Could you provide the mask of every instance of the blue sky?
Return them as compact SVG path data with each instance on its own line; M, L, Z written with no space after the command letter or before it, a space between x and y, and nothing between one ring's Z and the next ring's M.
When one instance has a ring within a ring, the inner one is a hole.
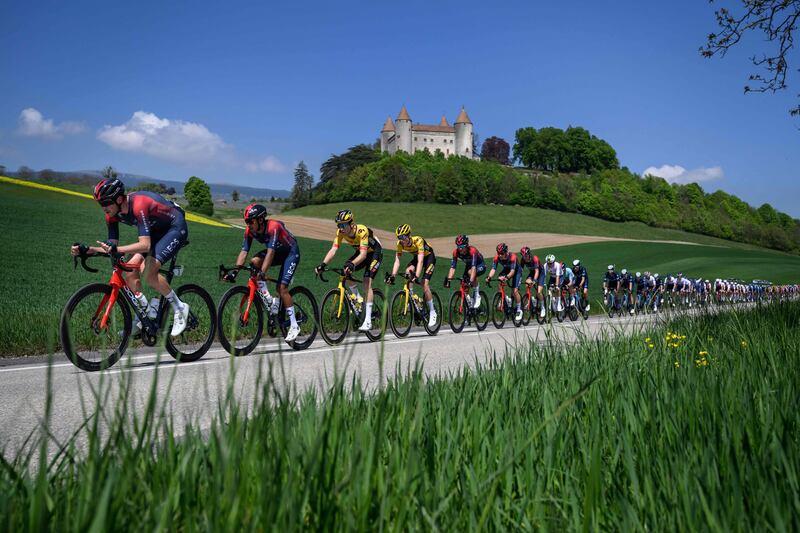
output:
M385 119L406 105L414 121L436 123L443 113L451 122L464 104L481 139L497 134L512 143L516 128L581 125L616 147L621 163L639 174L650 167L675 180L699 179L706 190L724 189L757 206L764 202L799 217L800 122L789 117L799 85L777 95L742 94L751 67L747 58L763 45L753 38L722 60L701 58L697 50L715 26L712 4L697 0L665 3L619 2L577 2L567 5L539 2L292 2L6 2L0 10L4 31L0 34L2 87L0 102L0 162L10 168L97 169L109 164L127 172L183 181L193 173L210 181L289 189L293 165L304 159L315 175L325 158L360 142L374 142ZM736 6L733 0L713 4Z

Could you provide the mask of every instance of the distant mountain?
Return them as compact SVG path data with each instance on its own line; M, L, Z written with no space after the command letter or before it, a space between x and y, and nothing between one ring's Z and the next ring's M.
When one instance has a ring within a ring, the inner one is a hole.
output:
M291 191L279 189L272 189L244 186L227 184L209 183L212 195L215 198L223 197L228 198L233 190L237 190L242 198L246 199L253 198L268 198L272 197L283 198L288 198ZM179 194L183 193L184 182L173 181L160 179L147 176L125 173L119 173L120 179L128 186L135 186L143 182L158 183L163 184L167 187L174 187ZM101 171L93 170L74 171L75 174L93 175L98 177L102 175Z

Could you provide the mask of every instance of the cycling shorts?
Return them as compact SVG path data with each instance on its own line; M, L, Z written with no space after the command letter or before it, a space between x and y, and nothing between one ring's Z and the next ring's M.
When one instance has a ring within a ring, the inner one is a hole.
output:
M543 286L545 281L544 268L539 268L539 274L538 278L534 278L535 271L531 269L528 273L526 280L531 279L534 285Z
M522 268L515 268L515 272L513 277L507 278L506 282L509 287L515 289L519 287L522 275ZM507 275L506 270L499 275Z
M476 276L480 276L486 272L486 266L484 260L475 265L476 272ZM465 264L464 272L462 277L469 279L470 271L472 267L470 263Z
M355 271L365 270L364 277L374 279L381 265L382 259L382 248L377 248L372 251L368 252L364 260L355 267ZM347 261L353 262L360 254L360 251L356 251Z
M581 287L581 284L584 280L584 278L578 278L576 277L573 285L579 288ZM585 279L585 284L582 288L587 289L589 288L589 281L588 277L586 278Z
M422 274L421 279L424 280L430 280L433 274L435 267L436 259L435 255L431 253L423 258ZM416 258L409 262L406 268L413 267L416 269L417 264L417 260Z
M161 237L157 238L151 234L151 245L150 254L163 265L167 263L176 255L180 248L187 243L188 235L188 228L184 218L176 216L173 223Z
M295 243L292 247L281 253L276 252L273 257L272 265L281 265L277 283L283 285L290 285L299 264L300 258L299 246ZM254 257L258 257L264 259L269 249L269 247L257 253Z

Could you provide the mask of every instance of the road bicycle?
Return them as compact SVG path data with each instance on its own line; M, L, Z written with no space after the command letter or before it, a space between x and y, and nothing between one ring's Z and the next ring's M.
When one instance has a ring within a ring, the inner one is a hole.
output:
M535 317L535 318L539 324L544 324L546 320L546 316L541 316L541 306L544 305L536 296L536 291L532 291L532 287L537 286L534 284L525 283L525 291L521 297L523 313L522 325L526 326L530 323L531 317Z
M60 321L60 338L62 347L72 363L86 371L98 371L111 367L121 358L128 346L132 335L134 320L141 324L140 334L142 342L148 346L156 346L171 314L171 307L162 295L155 309L140 305L126 281L123 272L129 272L140 267L122 261L122 254L89 254L87 246L76 243L80 248L79 255L73 258L76 269L79 263L84 270L94 273L99 271L87 265L87 259L93 257L106 257L110 259L112 268L111 278L108 283L94 283L82 287L70 297L62 313ZM197 361L207 352L213 342L216 330L216 309L210 296L200 285L186 284L175 289L175 293L190 309L185 330L178 336L164 335L166 348L172 357L181 362ZM183 275L183 266L175 266L177 255L171 259L168 267L160 270L170 284L175 276Z
M497 329L503 328L507 320L511 320L515 327L522 325L523 319L515 320L516 311L513 298L507 295L505 289L508 283L503 280L498 280L498 292L493 295L492 304L491 318L494 325ZM486 280L487 287L491 287L491 280Z
M316 273L322 282L327 282L324 276L324 271L330 271L338 274L338 283L336 287L329 290L323 298L320 308L319 320L320 332L324 340L331 345L336 345L342 342L350 329L357 330L363 323L365 319L366 300L358 296L344 284L346 280L358 283L363 281L353 277L342 269L335 268ZM369 340L376 341L381 339L385 331L384 307L385 299L382 291L373 287L373 303L371 315L371 329L364 332Z
M219 340L225 350L236 356L248 355L257 347L262 337L266 325L266 333L271 337L276 337L279 331L285 337L291 322L286 314L286 310L279 296L274 295L279 304L275 313L271 302L267 303L258 288L258 281L262 273L261 269L252 265L237 267L227 267L219 265L219 279L222 280L230 273L246 270L250 274L246 285L234 286L224 293L219 303L217 314L218 320ZM295 312L295 318L300 329L299 336L288 344L295 350L307 349L313 342L318 332L318 310L316 300L311 292L305 287L297 286L289 289ZM276 282L274 278L266 277L266 282Z
M466 325L474 325L478 331L482 331L487 327L489 319L489 310L488 297L484 291L479 291L480 303L477 309L473 307L473 300L469 293L472 289L469 276L466 276L459 279L460 282L459 289L451 295L449 302L448 312L448 318L451 329L455 333L460 333ZM453 281L451 278L446 281Z
M609 318L613 318L615 312L619 318L624 312L621 303L617 296L617 294L615 290L604 289L604 304L606 308Z
M436 324L432 328L428 324L430 316L428 302L414 292L414 284L421 285L418 281L411 281L415 278L410 273L404 273L404 279L403 288L393 295L390 303L388 320L393 333L399 338L407 337L413 325L422 326L429 335L436 335L441 327L443 316L441 300L435 291L431 291L432 300L437 317ZM387 273L384 280L388 284L392 284L391 276Z
M569 291L569 287L562 287L561 296L563 302L564 300L566 309L565 308L566 314L573 322L577 320L580 316L580 312L576 304L577 298L573 298Z
M587 299L583 296L583 290L581 287L577 287L575 293L575 307L580 315L581 315L585 321L589 318L589 312L586 308L588 303Z
M547 293L545 299L547 314L546 318L547 322L551 322L554 315L559 322L563 322L566 316L566 307L562 295L562 290L551 283L548 287Z

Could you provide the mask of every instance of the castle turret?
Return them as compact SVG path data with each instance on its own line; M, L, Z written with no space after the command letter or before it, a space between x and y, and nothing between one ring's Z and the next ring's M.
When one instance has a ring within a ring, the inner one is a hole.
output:
M397 149L408 153L412 153L412 124L411 119L404 105L403 105L399 114L395 122L396 140Z
M395 129L394 124L391 118L392 117L388 117L381 131L381 152L385 152L389 150L389 140L391 136L395 134Z
M473 125L466 112L463 106L454 124L455 132L455 154L459 156L465 156L471 158L475 157L472 152L473 130Z

